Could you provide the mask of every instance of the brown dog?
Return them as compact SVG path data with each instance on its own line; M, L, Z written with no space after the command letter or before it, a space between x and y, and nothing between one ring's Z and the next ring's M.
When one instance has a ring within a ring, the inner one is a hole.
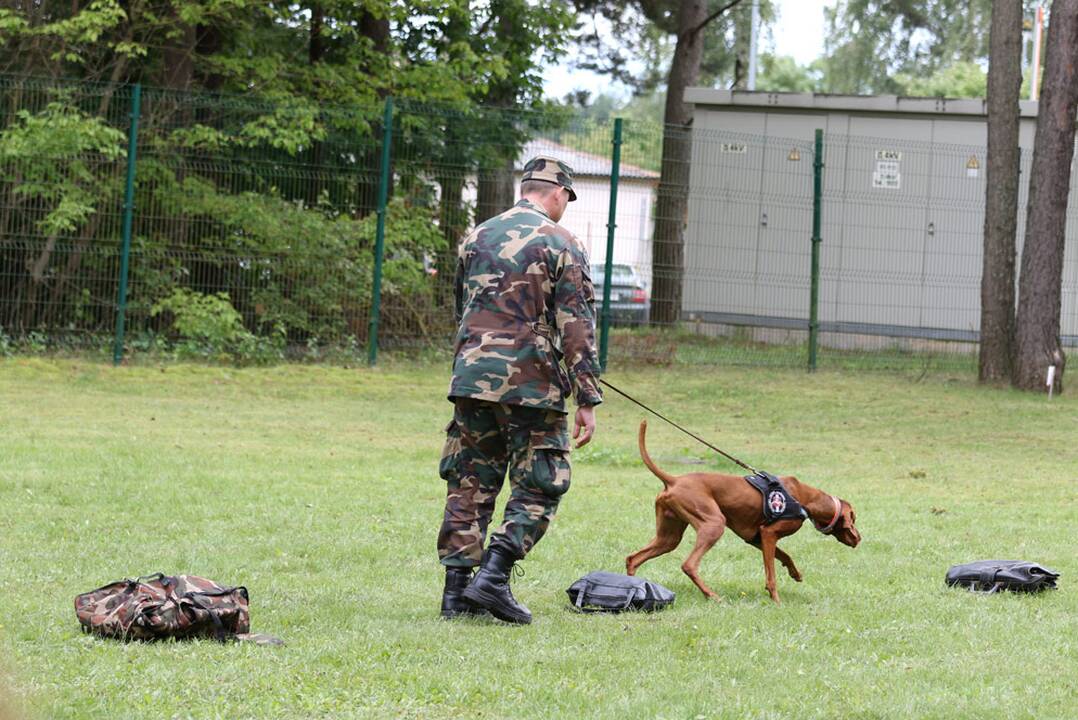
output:
M696 544L681 568L706 596L717 599L718 595L701 580L698 570L702 557L719 540L727 526L747 542L759 548L763 554L767 589L775 602L779 604L773 560L777 557L795 581L800 582L803 578L790 556L776 546L778 540L797 531L803 523L803 519L780 519L769 525L764 524L763 501L760 493L741 476L702 472L673 476L658 468L649 456L645 445L646 421L642 421L638 436L639 450L644 463L664 483L665 488L656 499L656 536L648 545L626 558L627 573L632 576L644 562L673 550L678 546L688 525L692 525L697 534ZM799 481L790 475L780 478L789 494L803 506L819 532L832 535L846 546L856 547L861 539L855 524L855 512L849 503Z

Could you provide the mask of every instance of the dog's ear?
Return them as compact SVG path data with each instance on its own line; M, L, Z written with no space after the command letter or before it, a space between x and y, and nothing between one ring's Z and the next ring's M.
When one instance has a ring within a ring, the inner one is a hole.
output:
M856 521L856 514L851 504L844 500L839 499L845 509L848 509L850 521L851 525L855 525Z

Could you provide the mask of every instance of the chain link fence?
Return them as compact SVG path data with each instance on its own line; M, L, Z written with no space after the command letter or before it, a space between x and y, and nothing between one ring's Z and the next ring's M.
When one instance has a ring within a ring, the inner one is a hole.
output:
M537 154L555 155L575 167L577 198L561 222L581 239L591 258L599 298L609 289L607 349L610 363L737 363L753 365L974 370L976 359L984 186L967 165L983 166L985 148L831 135L822 138L822 152L805 140L593 118L565 109L537 112L493 108L431 106L399 98L367 107L317 107L297 101L169 91L27 78L0 76L0 349L113 348L123 354L171 353L271 361L286 358L375 360L377 350L446 349L454 329L451 306L455 245L477 223L514 203L523 162ZM1064 271L1063 336L1073 344L1078 332L1078 266L1071 242ZM903 154L900 176L861 177L883 145ZM814 277L813 238L816 217L821 219Z

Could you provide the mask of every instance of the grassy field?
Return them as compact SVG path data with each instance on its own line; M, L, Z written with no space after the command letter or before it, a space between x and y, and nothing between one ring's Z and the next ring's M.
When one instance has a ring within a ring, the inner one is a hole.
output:
M705 367L611 371L610 379L752 465L789 474L852 501L865 542L854 551L807 528L782 543L806 576L801 585L779 572L780 607L767 598L759 552L730 535L705 557L700 572L724 599L707 602L678 568L692 543L646 565L640 573L677 591L676 605L657 615L581 616L568 610L564 588L595 568L621 572L625 555L647 543L654 529L652 502L661 485L638 461L634 436L643 411L609 393L593 446L574 454L574 483L550 532L527 561L513 589L537 617L523 629L478 621L447 623L437 619L442 574L433 550L445 490L435 471L449 410L444 365L389 364L374 371L295 366L246 370L178 365L120 368L75 361L11 359L0 362L0 654L9 698L30 717L53 718L833 718L1073 718L1078 712L1078 403L1070 394L1054 399L977 386L968 378L868 376ZM120 644L82 635L73 611L73 596L112 580L157 571L199 574L250 588L253 629L284 637L285 648L215 643ZM1032 559L1062 572L1059 591L1036 596L979 596L943 587L944 572L953 563L992 557ZM666 425L650 422L649 445L658 463L676 473L705 467L736 470Z

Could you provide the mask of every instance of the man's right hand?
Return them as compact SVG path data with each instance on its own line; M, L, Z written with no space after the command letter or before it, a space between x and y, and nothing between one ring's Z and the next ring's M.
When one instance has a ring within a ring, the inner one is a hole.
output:
M594 410L594 406L581 406L576 409L574 429L572 437L577 441L575 447L578 449L586 445L591 439L595 431L596 426Z

